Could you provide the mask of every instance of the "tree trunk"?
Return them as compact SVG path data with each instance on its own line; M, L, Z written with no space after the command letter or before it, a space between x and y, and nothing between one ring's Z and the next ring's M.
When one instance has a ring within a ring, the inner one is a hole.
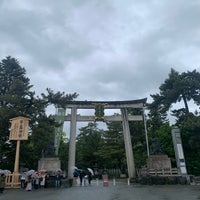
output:
M189 109L186 97L184 96L186 95L182 95L185 106L186 114L190 113L189 112Z

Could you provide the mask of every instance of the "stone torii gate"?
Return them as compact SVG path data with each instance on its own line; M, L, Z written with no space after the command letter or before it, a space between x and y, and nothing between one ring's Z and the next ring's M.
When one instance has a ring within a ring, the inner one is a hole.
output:
M135 168L134 159L132 148L129 125L129 121L142 121L143 119L143 115L128 115L127 109L130 108L139 108L143 109L146 102L147 98L143 98L145 99L132 100L128 101L73 101L67 102L67 107L65 108L71 109L71 114L66 115L64 121L70 121L70 132L69 149L68 172L68 178L73 178L73 172L75 165L76 140L76 127L77 121L81 122L98 121L122 121L124 138L127 163L129 179L135 178L136 176ZM120 109L121 111L121 115L104 116L104 111L102 117L101 115L99 119L97 116L85 116L77 115L77 110L80 109L94 109L98 107L105 109Z

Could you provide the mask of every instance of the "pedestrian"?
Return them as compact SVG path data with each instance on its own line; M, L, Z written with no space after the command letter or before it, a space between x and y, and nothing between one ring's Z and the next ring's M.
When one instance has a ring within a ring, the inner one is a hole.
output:
M74 169L73 176L73 184L76 185L77 185L77 179L79 175L78 170L79 169Z
M3 193L5 185L5 175L4 174L0 174L0 193Z
M89 170L88 175L88 180L89 186L91 184L92 176L92 174Z
M88 179L88 174L87 176L86 172L83 178L83 185L86 186L86 179Z
M44 188L46 183L46 174L45 173L41 173L40 178L40 184L41 188Z
M32 189L32 179L30 175L28 178L28 180L26 188L27 191L31 191Z
M39 187L40 182L39 178L40 178L38 173L36 173L36 175L34 177L34 189L38 189Z
M56 188L60 188L61 186L61 177L62 179L60 172L57 172L55 178L55 186Z
M85 170L80 170L79 176L80 182L80 186L82 186L84 176L86 175L84 171Z
M22 173L20 177L21 187L23 190L25 187L26 174L24 173Z

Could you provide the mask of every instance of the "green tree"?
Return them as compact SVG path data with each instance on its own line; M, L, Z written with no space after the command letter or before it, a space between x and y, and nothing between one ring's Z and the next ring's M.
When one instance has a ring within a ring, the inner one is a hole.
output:
M7 162L2 162L2 164L11 167L9 163L14 163L14 155L15 151L14 150L16 143L12 141L8 142L9 130L10 125L9 120L14 117L19 116L30 117L32 110L31 108L33 104L34 96L34 92L31 91L32 85L30 85L30 80L26 77L26 73L25 69L21 67L18 61L14 58L8 56L0 62L0 139L1 137L0 144L0 149L1 154L3 154L3 158L7 158Z
M161 93L153 95L152 94L153 102L147 106L150 110L149 119L149 127L151 134L159 138L159 140L166 153L171 157L173 164L175 160L173 155L171 138L170 133L171 128L167 122L169 120L166 120L167 113L172 106L173 105L182 101L184 106L179 109L172 110L170 114L174 115L176 118L176 125L181 128L181 132L187 167L189 172L195 175L199 175L199 148L197 144L199 143L199 114L196 110L195 113L191 113L188 102L193 101L194 105L200 105L200 73L195 70L191 71L184 72L180 74L173 69L172 68L169 76L165 81L159 88Z
M147 154L147 147L145 134L145 130L144 121L130 121L129 123L131 138L133 149L134 159L136 168L140 168L146 164ZM143 109L139 108L138 109L134 108L135 109L129 109L128 112L129 114L134 115L139 115L143 116Z
M175 168L176 164L175 155L173 145L171 131L171 127L169 123L163 123L155 132L155 137L158 138L160 145L163 151L163 153L167 154L171 159L172 163L172 164Z
M30 80L25 76L26 70L20 66L18 61L14 58L8 57L7 58L2 60L2 62L0 62L0 86L1 84L0 91L0 112L1 118L0 122L1 124L0 128L1 138L7 139L9 129L9 125L8 121L12 118L20 115L25 116L29 116L30 114L29 109L32 105L33 98L34 94L34 92L30 91L32 85L30 85Z
M113 168L120 169L123 171L125 171L126 167L126 161L125 150L123 134L122 129L122 124L119 122L107 122L107 129L109 130L105 130L103 133L103 138L102 143L100 147L96 153L101 159L102 160L102 164L101 167L104 168Z
M80 133L77 137L77 149L76 154L77 152L76 160L77 166L80 167L84 168L89 167L93 167L99 164L99 159L95 152L97 152L99 148L101 143L103 130L102 130L97 127L97 123L87 123L89 124L85 127L80 128Z
M166 114L166 113L174 103L181 102L182 99L184 103L184 110L182 109L186 115L187 114L189 113L189 109L188 102L192 100L193 100L195 104L199 105L200 103L200 73L195 70L191 72L190 71L180 74L172 68L169 74L169 78L167 78L163 84L159 87L160 90L160 94L152 95L153 101L152 105L156 105L161 107L160 112L161 113ZM174 110L174 113L176 113L176 110Z
M133 152L134 156L135 166L138 168L140 168L146 164L147 154L147 148L145 134L144 126L144 122L140 122L134 121L133 122L129 122L131 137L133 148Z
M59 91L55 93L54 91L49 88L47 88L47 95L43 93L41 94L44 100L45 100L50 104L52 104L56 106L57 107L66 108L66 107L70 100L71 101L72 101L78 97L78 94L76 92L72 94L65 94L65 92L59 92Z
M6 168L12 170L14 165L15 154L15 150L16 142L8 140L10 123L9 122L10 119L19 116L27 117L31 119L30 123L30 127L31 133L29 133L29 141L21 141L20 164L32 168L37 168L37 164L38 160L41 156L43 150L48 143L54 143L54 130L55 126L59 126L59 124L55 123L53 116L47 116L45 112L48 105L53 104L56 106L66 107L68 101L69 102L78 96L76 93L72 94L66 94L63 92L58 92L54 93L51 89L47 89L48 95L41 94L42 98L38 97L35 97L35 93L32 89L32 85L30 85L30 79L26 77L26 72L25 68L21 67L18 61L14 58L8 56L0 62L0 160L1 168Z
M162 102L164 98L164 97L158 94L154 94L156 95L151 95L152 99L153 99L152 103L147 104L147 107L149 111L148 115L148 119L147 121L148 127L151 127L150 131L152 132L148 132L153 135L153 133L164 123L168 121L166 112L163 113L162 106L163 106Z
M64 132L62 132L60 144L58 155L59 158L61 162L61 167L63 170L67 170L68 168L68 162L69 146L69 139L65 137L66 133Z
M190 113L188 117L183 121L179 124L181 132L183 146L186 162L187 169L189 174L197 175L198 177L200 174L200 116L195 116L194 114Z

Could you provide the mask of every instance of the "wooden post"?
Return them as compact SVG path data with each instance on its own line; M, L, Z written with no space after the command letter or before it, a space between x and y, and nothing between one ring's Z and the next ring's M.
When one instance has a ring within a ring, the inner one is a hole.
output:
M16 152L15 159L14 172L15 173L19 173L19 158L20 144L20 140L17 140Z

